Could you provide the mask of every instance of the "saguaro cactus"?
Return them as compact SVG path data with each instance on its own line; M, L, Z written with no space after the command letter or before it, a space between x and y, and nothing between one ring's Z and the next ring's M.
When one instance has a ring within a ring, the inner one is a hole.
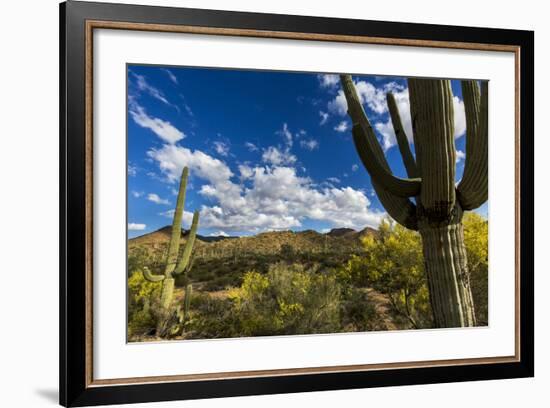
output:
M424 259L435 327L462 327L475 325L474 306L470 286L462 223L463 211L477 208L487 200L488 188L488 156L487 131L488 85L486 81L481 83L481 93L477 81L462 81L462 92L465 106L467 127L466 140L466 159L463 177L459 184L455 185L455 161L453 97L449 80L408 79L409 96L416 158L412 154L393 95L387 93L387 102L398 145L409 178L400 178L393 175L362 106L351 77L342 74L341 81L348 106L348 113L353 123L353 138L358 155L371 177L373 186L382 204L393 219L407 228L419 231L422 238Z
M144 268L143 274L146 279L152 282L162 282L161 301L161 306L163 310L168 311L172 302L175 282L174 276L182 273L187 274L192 264L192 252L197 232L199 217L199 212L195 211L193 217L192 223L182 255L178 260L181 233L181 224L183 213L187 182L189 171L186 166L182 171L176 207L173 219L171 234L165 268L164 275L158 275L152 274L148 268Z

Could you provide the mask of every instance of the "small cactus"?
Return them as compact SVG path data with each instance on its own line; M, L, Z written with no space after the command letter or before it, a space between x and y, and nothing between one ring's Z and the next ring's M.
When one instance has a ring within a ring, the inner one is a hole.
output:
M161 306L164 311L168 312L172 303L175 283L175 275L183 274L187 275L192 266L193 260L192 252L196 237L199 219L199 212L195 210L192 222L182 255L178 260L181 233L181 223L183 215L186 188L189 171L186 166L182 172L176 206L172 226L171 235L165 268L164 275L154 275L146 266L143 270L143 275L145 279L151 282L162 282L161 300Z

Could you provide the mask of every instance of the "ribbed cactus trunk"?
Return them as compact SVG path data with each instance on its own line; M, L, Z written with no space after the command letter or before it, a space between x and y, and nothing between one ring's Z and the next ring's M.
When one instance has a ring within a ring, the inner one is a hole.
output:
M399 178L393 175L381 147L364 111L351 77L343 74L341 80L348 107L348 112L353 122L353 138L358 154L371 177L373 186L382 204L393 219L407 228L418 231L422 238L425 267L435 327L466 327L475 325L474 303L471 291L462 222L463 211L477 208L487 200L487 82L482 83L481 95L477 81L462 81L462 90L466 110L467 132L467 154L463 178L459 184L455 185L455 160L453 97L449 80L417 79L408 79L411 116L416 157L412 154L393 95L387 94L388 106L400 152L409 178Z
M148 281L155 282L162 282L162 287L160 299L160 304L162 312L157 322L157 335L163 336L170 329L166 323L169 322L172 312L172 303L174 294L175 282L174 276L181 274L187 275L192 266L192 253L196 237L196 233L198 228L199 214L198 210L194 213L191 226L183 252L178 262L181 233L181 224L183 216L186 188L189 171L186 166L182 172L175 210L173 220L169 245L166 261L164 275L157 275L153 274L145 267L143 271L144 276Z
M475 325L474 306L470 286L465 244L462 223L458 223L445 226L420 228L419 231L422 237L424 261L433 313L435 327L466 327Z

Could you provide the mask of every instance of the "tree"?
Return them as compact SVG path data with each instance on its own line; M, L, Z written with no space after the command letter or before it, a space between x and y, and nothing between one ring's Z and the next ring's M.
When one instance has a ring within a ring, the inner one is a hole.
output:
M471 286L475 307L476 319L477 325L488 325L488 222L478 214L470 212L465 214L463 221L464 229L464 239L467 252L468 261L468 265L470 273Z
M371 287L387 296L395 312L407 321L410 328L426 328L433 327L433 320L430 306L422 257L422 244L419 234L409 230L398 224L392 225L389 221L384 221L380 224L378 236L368 235L361 239L364 247L364 255L354 255L340 272L340 276L353 285Z
M393 219L408 229L419 231L422 238L424 262L434 320L436 327L451 327L474 326L476 322L462 223L464 211L477 208L487 200L488 177L487 162L487 101L488 85L486 81L481 82L481 93L477 81L461 81L467 122L465 167L462 181L455 187L455 161L453 96L449 80L408 78L413 135L416 157L412 154L393 95L388 92L387 101L397 141L409 178L400 178L393 175L384 154L363 108L350 75L341 75L341 81L348 107L348 113L353 123L353 138L358 154L371 177L373 186L382 204Z

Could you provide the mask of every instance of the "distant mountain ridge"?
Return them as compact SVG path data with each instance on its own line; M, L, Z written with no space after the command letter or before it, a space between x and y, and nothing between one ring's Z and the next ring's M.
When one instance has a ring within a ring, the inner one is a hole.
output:
M377 234L377 230L368 227L358 232L349 228L335 228L326 233L321 233L313 230L295 231L275 231L263 232L253 236L232 237L218 236L214 237L198 235L195 246L197 256L209 256L214 253L218 256L224 256L237 253L273 254L285 249L300 253L339 252L347 252L359 250L362 246L361 238L367 235ZM161 250L167 246L171 233L171 226L166 226L157 230L129 240L129 250L140 247L154 250ZM184 243L188 232L182 229L181 239Z

